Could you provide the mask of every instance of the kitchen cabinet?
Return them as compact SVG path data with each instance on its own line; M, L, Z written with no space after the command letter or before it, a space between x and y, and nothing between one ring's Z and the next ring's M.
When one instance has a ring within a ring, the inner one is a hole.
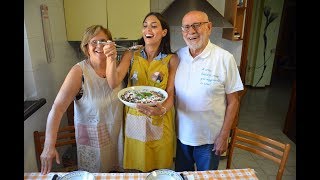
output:
M246 10L247 0L225 0L225 9L224 18L228 20L233 26L233 28L224 28L223 31L222 37L226 39L234 41L243 39L243 33L245 17Z
M108 12L108 27L112 34L114 39L119 39L126 38L129 40L135 40L139 39L142 35L142 26L144 18L150 11L150 0L107 0Z
M91 25L98 24L102 25L110 30L114 39L138 40L141 36L142 22L144 17L150 12L150 0L135 0L137 1L128 0L64 0L64 8L66 24L67 38L68 41L81 41L82 36L85 29Z
M106 0L89 0L91 1L85 0L64 0L64 9L66 25L66 30L67 40L70 41L81 41L82 39L83 33L86 28L92 25L97 24L104 25L102 26L107 27L108 24L107 13L106 7L107 9L107 4Z

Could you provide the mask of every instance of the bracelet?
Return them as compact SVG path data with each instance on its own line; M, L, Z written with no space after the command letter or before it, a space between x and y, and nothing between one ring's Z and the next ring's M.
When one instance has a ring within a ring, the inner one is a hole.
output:
M163 106L160 108L165 110L164 111L160 116L160 117L164 117L162 116L165 115L167 111L167 109Z

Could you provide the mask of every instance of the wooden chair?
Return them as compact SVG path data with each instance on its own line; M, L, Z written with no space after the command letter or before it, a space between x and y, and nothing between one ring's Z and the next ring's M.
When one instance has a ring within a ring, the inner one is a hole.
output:
M243 90L238 92L239 102L240 105L239 106L237 110L236 116L231 127L231 129L229 139L227 143L229 147L229 145L230 141L235 128L237 127L239 120L239 115L241 102L244 96L247 92L247 88L245 86ZM225 157L228 156L230 150L228 147L227 151L222 154L221 153L221 157Z
M71 152L68 150L75 149L76 149L75 131L74 126L67 126L60 129L59 130L57 134L56 148L60 147L65 149L65 152ZM45 138L45 132L34 131L34 139L35 147L36 159L39 173L41 170L41 163L40 156L43 150ZM62 168L58 168L57 171L66 172L77 170L77 159L75 158L66 158L61 154L59 154L61 158L61 163L63 167ZM72 154L76 156L76 150L73 154L73 151ZM54 160L53 164L55 162L55 158ZM54 169L51 170L54 171Z
M234 148L238 148L254 153L263 157L271 160L277 163L279 166L277 174L277 180L281 180L288 157L289 152L290 148L290 144L285 144L269 138L258 134L243 130L240 129L236 127L231 140L230 146L230 150L227 161L227 167L225 168L230 169L231 164L234 150Z
M68 107L66 111L66 112L68 123L69 126L73 126L74 124L74 101L72 101Z
M247 92L247 88L245 86L243 90L238 92L239 100L239 104L240 104L238 109L237 110L236 116L231 128L231 130L235 129L237 127L239 120L239 115L241 102L243 98Z

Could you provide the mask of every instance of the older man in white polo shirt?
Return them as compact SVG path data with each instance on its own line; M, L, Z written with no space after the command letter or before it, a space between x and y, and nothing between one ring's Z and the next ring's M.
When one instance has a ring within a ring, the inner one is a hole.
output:
M190 11L183 17L182 24L182 34L187 46L182 48L177 51L180 61L175 78L176 102L177 124L177 147L175 167L175 171L193 171L195 163L198 170L214 170L218 168L220 155L227 150L227 143L232 123L235 118L239 103L237 91L243 90L243 86L234 57L227 51L211 43L209 39L212 28L212 24L205 13L200 11Z

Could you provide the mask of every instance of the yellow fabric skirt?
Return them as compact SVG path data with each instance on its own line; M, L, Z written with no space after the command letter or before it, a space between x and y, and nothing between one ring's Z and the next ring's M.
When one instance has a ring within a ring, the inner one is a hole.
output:
M155 116L148 117L141 114L134 109L126 107L125 131L124 150L124 169L133 169L138 170L144 172L148 172L157 169L161 169L165 168L170 169L173 164L173 158L175 154L175 147L176 141L174 123L173 118L175 114L174 108L167 112L163 117Z

